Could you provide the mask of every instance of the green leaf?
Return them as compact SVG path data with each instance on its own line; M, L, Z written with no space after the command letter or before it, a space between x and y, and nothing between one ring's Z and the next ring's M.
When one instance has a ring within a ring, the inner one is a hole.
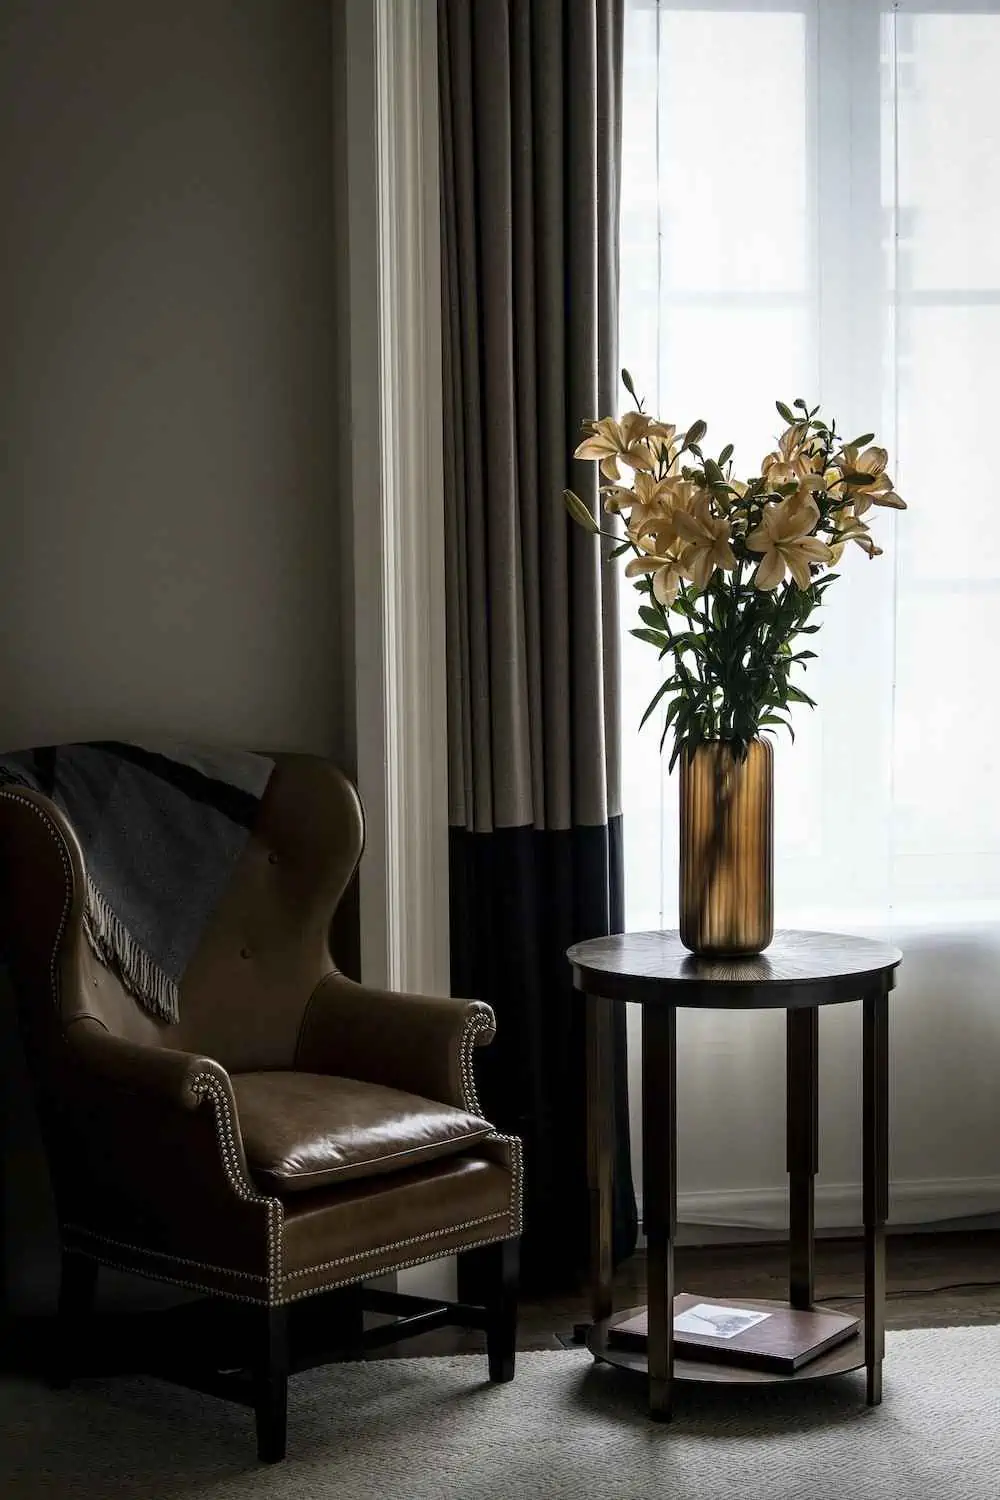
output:
M669 646L669 638L661 631L656 631L649 629L631 629L629 633L638 639L660 648L666 642Z
M795 737L791 724L786 720L777 715L770 714L761 718L759 722L761 726L779 726L787 729L793 741Z
M663 728L665 733L675 719L679 719L681 711L684 706L684 699L681 697L675 697L671 702L667 709Z
M632 549L632 545L631 541L627 540L610 550L608 556L613 559L618 558L626 552Z
M661 699L670 688L671 684L670 679L666 679L657 690L644 712L640 721L639 728L642 728L656 708ZM674 700L676 703L680 700Z
M662 614L656 609L651 606L645 605L639 607L639 617L646 624L661 634L664 634Z
M788 685L786 689L787 698L792 701L804 703L811 707L815 708L816 704L814 700L800 689L792 685Z
M872 442L874 438L874 433L865 433L853 439L843 446L850 447L862 447Z
M794 425L796 419L793 413L787 405L780 401L775 401L776 408L780 416L790 425Z
M680 696L673 701L668 709L661 735L659 748L661 753L672 722L676 719L675 733L677 742L682 741L687 732L687 726L691 717L692 705L684 698Z

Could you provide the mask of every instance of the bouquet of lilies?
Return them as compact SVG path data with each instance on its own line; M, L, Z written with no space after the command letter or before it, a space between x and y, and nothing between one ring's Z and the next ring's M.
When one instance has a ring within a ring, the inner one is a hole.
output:
M669 659L669 672L644 713L643 724L668 694L661 748L672 726L675 740L671 769L683 747L713 740L729 741L740 759L760 731L782 726L795 735L788 718L789 704L815 702L789 678L792 666L804 668L815 652L791 649L797 636L819 631L811 617L838 574L830 571L852 541L871 558L882 555L869 529L875 507L906 509L887 472L887 454L868 433L847 442L803 399L775 405L786 426L756 475L744 481L734 477L730 443L714 459L705 452L706 423L697 420L685 431L647 415L626 370L622 381L637 407L620 417L586 422L575 457L599 462L605 511L623 518L625 535L603 531L583 501L571 490L563 498L577 523L618 543L612 555L631 554L625 572L641 595L640 626L631 632Z

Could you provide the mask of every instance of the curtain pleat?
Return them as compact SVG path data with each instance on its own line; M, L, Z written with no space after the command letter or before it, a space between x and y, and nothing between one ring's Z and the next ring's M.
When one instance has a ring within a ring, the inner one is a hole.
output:
M595 468L572 461L581 419L610 411L615 405L622 0L439 0L444 344L452 955L453 989L489 1000L498 1015L498 1037L479 1064L484 1102L497 1124L523 1135L526 1148L525 1272L529 1286L570 1284L586 1260L584 1006L572 987L565 949L579 939L621 929L623 907L618 775L618 633L614 570L603 567L595 542L567 522L560 493L570 485L598 509ZM620 1258L634 1247L637 1220L629 1166L624 1020L617 1018L616 1248Z

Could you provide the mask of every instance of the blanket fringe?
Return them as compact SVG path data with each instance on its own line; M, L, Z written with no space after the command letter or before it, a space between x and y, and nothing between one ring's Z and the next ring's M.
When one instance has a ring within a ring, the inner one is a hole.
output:
M87 880L87 901L83 922L87 939L98 958L118 977L123 986L151 1015L172 1025L179 1020L179 997L177 984L167 976L126 929L88 875Z

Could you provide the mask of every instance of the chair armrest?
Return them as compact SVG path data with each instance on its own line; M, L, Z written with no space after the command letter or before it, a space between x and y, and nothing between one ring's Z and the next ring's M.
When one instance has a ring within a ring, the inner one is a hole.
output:
M472 1055L475 1047L491 1042L496 1031L492 1009L483 1002L420 996L370 988L336 973L328 975L313 992L300 1029L295 1065L301 1071L339 1075L396 1088L481 1115L473 1074Z
M131 1042L109 1032L90 1018L84 1018L69 1025L67 1037L73 1059L96 1079L143 1094L162 1103L188 1110L198 1108L206 1094L203 1086L195 1087L195 1080L210 1077L226 1091L229 1077L220 1066L210 1059L189 1053Z
M231 1082L225 1069L207 1057L127 1041L104 1030L94 1018L80 1018L66 1027L65 1064L60 1071L59 1118L53 1121L52 1159L59 1177L63 1237L113 1264L197 1288L253 1297L276 1287L281 1215L280 1204L257 1188L248 1169Z

